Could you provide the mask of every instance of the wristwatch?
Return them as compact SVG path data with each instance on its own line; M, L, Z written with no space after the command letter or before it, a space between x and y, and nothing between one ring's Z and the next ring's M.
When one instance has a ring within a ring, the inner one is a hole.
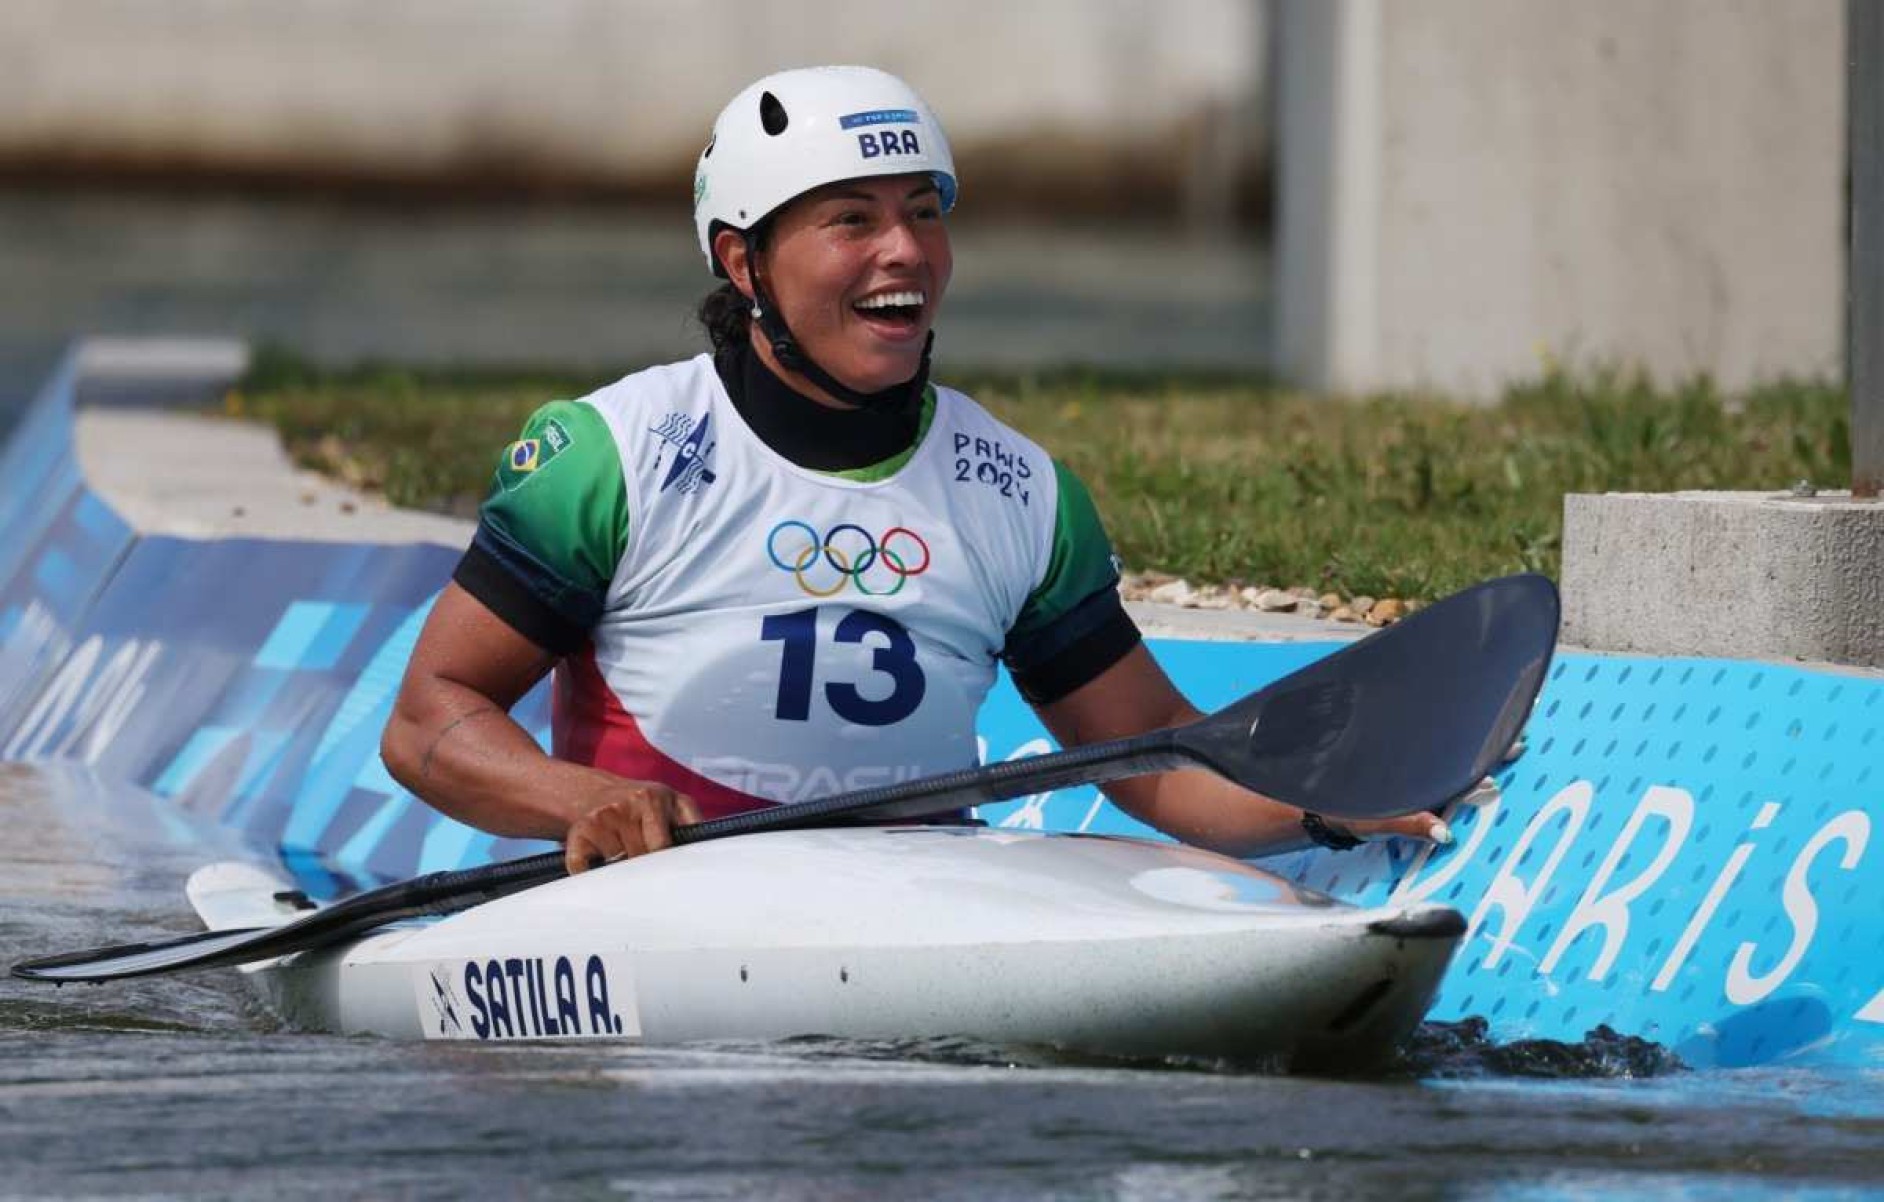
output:
M1360 846L1364 841L1343 828L1329 824L1318 815L1311 812L1304 812L1300 823L1311 841L1317 845L1335 850L1347 850Z

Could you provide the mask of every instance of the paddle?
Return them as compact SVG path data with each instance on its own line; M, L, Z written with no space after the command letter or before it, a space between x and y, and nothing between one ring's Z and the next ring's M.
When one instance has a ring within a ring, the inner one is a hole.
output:
M1478 584L1301 669L1188 726L678 827L675 843L690 844L733 835L825 825L843 821L910 818L1062 788L1187 767L1205 768L1259 792L1324 816L1374 819L1434 809L1471 788L1499 762L1527 719L1550 662L1559 618L1556 589L1542 576L1520 575ZM251 962L324 946L398 919L446 914L564 876L563 855L558 851L484 867L434 873L360 894L280 927L208 932L171 940L78 951L17 964L13 975L43 982L97 981Z

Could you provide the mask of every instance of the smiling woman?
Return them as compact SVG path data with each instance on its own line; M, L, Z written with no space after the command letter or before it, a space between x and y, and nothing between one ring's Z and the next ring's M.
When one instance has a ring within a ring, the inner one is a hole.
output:
M1199 716L1150 657L1120 602L1112 550L1085 486L1045 451L961 393L929 382L933 330L954 266L945 219L958 195L953 159L937 116L905 82L872 68L834 67L783 72L754 82L724 109L698 165L694 206L699 246L721 284L700 309L713 353L632 375L585 398L545 405L499 461L474 542L428 618L382 742L393 776L449 815L497 833L563 841L569 870L669 846L673 824L970 768L976 761L975 716L1002 663L1060 741L1079 746L1181 724ZM1110 797L1140 819L1188 842L1242 854L1315 840L1352 846L1351 834L1198 771L1113 782ZM550 670L557 680L551 757L506 715L509 707ZM1357 833L1444 838L1438 819L1426 815L1354 825Z
M769 336L754 343L766 365L803 393L826 403L863 407L897 402L925 384L932 323L952 272L952 254L942 218L940 191L927 175L900 175L828 185L811 191L771 221L769 245L756 247L751 234L721 226L714 235L715 258L732 278L729 287L761 313L759 323Z
M729 281L719 294L733 311L748 310L764 336L752 341L761 358L807 396L861 407L896 404L923 391L934 318L952 272L952 255L942 216L953 208L958 191L952 153L940 123L919 95L897 78L865 68L831 68L772 75L749 86L722 112L695 175L695 231L713 272ZM729 341L743 341L748 332L737 324L725 329Z

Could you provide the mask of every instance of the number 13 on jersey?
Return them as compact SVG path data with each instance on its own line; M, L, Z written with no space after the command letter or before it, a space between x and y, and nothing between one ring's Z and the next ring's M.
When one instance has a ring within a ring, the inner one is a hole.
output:
M851 608L837 620L829 638L833 643L864 644L872 647L871 665L861 680L827 680L822 691L825 704L841 719L862 726L886 726L905 720L919 707L926 690L926 680L916 656L916 646L907 629L888 615ZM818 655L820 606L763 618L760 639L783 643L775 715L779 720L806 721L810 720Z

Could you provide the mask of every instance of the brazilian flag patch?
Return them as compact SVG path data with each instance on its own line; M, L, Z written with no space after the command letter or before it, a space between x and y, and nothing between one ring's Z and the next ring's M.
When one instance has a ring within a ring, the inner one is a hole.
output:
M572 444L572 439L567 430L556 418L546 420L537 435L514 442L507 447L498 468L499 482L506 491L513 490L532 478Z

